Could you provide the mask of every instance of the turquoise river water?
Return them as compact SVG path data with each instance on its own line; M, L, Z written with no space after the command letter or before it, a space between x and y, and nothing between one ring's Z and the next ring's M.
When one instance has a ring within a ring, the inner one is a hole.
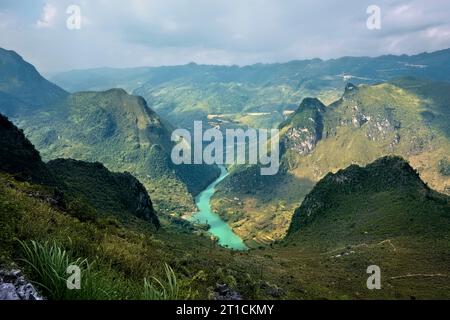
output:
M210 225L210 229L208 231L217 238L220 245L235 250L246 250L247 248L240 237L235 234L227 223L222 220L217 214L212 211L210 201L215 191L215 186L223 180L228 174L226 168L220 165L221 172L220 176L203 191L196 196L195 200L198 210L198 212L193 215L191 219L193 221Z

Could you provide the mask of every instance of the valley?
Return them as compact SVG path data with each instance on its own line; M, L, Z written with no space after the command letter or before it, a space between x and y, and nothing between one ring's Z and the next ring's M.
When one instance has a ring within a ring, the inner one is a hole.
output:
M197 65L120 69L76 70L51 77L58 85L43 78L35 68L13 51L0 49L0 267L10 269L20 268L48 299L220 299L227 297L252 299L450 299L449 253L450 239L450 117L449 50L421 54L370 58L347 57L330 60L313 59L277 64L260 64L242 67ZM170 136L175 129L193 130L194 120L203 121L204 128L279 129L280 169L273 175L261 175L261 164L195 164L175 165L170 158L175 145ZM67 291L62 280L66 270L55 265L62 258L62 266L70 261L79 261L86 276L81 291ZM382 290L371 290L366 287L367 269L371 265L379 266L382 273Z
M303 198L324 175L355 163L364 165L384 155L392 154L404 156L419 170L424 180L439 191L446 192L450 183L447 177L439 173L439 164L449 157L448 132L448 74L449 50L409 56L351 57L329 60L312 59L279 64L260 64L242 67L214 66L191 64L180 66L130 69L103 69L79 70L57 75L51 79L69 91L114 86L119 83L129 91L141 95L154 106L155 110L175 125L193 131L194 120L199 120L224 132L228 128L280 128L286 149L282 156L281 172L270 179L249 177L257 171L251 166L231 166L229 176L217 186L217 191L212 198L212 206L232 227L234 231L254 246L264 245L284 237L294 210ZM323 128L309 136L305 130L311 128L301 118L308 120L301 104L307 96L318 98L324 109ZM360 88L353 101L348 85L351 80L353 88ZM360 108L366 108L372 112L366 112ZM238 177L246 177L247 182Z
M213 299L218 296L215 290L216 283L225 283L247 299L414 299L449 298L450 284L448 280L450 209L449 197L429 189L405 161L395 157L380 159L364 168L354 165L335 174L330 174L318 184L296 212L286 239L257 250L237 251L223 248L206 237L197 236L163 220L159 229L155 228L154 222L128 214L120 199L114 196L101 199L92 192L84 194L85 200L92 204L91 215L86 215L86 208L78 209L72 197L76 192L92 186L88 178L93 174L86 170L96 170L100 166L63 161L55 173L52 165L47 168L35 156L24 163L18 161L27 154L35 154L31 146L11 124L0 118L2 156L0 163L0 217L1 265L11 265L22 256L20 245L11 235L25 241L34 240L44 244L51 240L70 250L71 257L83 257L96 262L89 276L94 285L78 292L41 290L47 297L55 299L146 299L151 296L143 281L144 277L156 276L166 286L162 261L169 263L175 272L178 292L172 299ZM382 290L368 290L365 286L367 265L380 265L383 275ZM57 198L53 185L55 178L69 184L71 177L78 177L78 188L64 191L63 198ZM105 183L100 186L107 194L114 191L115 186L108 181L108 172L101 168ZM15 144L17 153L4 157L12 137L23 144ZM28 267L21 265L35 281L44 281ZM109 213L101 212L106 202L114 210ZM10 167L12 156L20 166ZM117 185L127 189L127 179ZM151 210L151 204L147 202L144 206ZM42 173L33 170L41 166ZM38 264L39 269L48 266ZM308 219L301 219L307 213ZM26 181L30 174L34 177Z

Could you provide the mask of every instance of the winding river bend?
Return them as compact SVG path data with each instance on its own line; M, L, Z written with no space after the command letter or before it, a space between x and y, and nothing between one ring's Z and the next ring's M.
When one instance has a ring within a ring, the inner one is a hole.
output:
M228 174L227 170L224 166L220 166L221 173L219 177L204 190L196 196L195 201L198 210L199 211L192 216L191 220L196 222L203 223L210 225L210 229L208 231L217 238L220 245L235 250L246 250L247 248L240 237L235 234L227 223L222 220L219 215L218 215L212 211L210 201L215 191L215 186L223 180Z

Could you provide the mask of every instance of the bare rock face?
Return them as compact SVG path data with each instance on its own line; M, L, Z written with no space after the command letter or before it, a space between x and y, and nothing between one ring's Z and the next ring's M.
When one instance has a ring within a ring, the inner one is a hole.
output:
M305 98L300 105L297 111L285 122L287 123L281 125L281 128L285 127L289 127L285 135L282 139L282 144L288 149L292 150L301 155L306 155L312 152L319 140L322 140L323 128L323 114L325 111L325 107L318 99L312 98Z
M351 121L354 127L359 128L360 128L365 124L371 120L371 116L366 115L362 112L359 110L357 106L355 106L354 109L354 114L352 117L352 121Z
M137 180L132 182L133 186L132 189L135 197L136 209L136 216L146 220L151 221L157 228L161 227L159 221L155 213L152 202L144 186Z
M21 271L17 269L9 270L0 269L0 300L43 300L43 299L32 284L26 280Z
M20 298L18 295L16 291L16 287L11 283L2 283L4 284L0 284L0 300L20 300Z
M303 155L309 154L314 148L318 141L317 137L314 132L310 132L308 128L291 128L286 134L286 144L288 148L297 152L298 154Z

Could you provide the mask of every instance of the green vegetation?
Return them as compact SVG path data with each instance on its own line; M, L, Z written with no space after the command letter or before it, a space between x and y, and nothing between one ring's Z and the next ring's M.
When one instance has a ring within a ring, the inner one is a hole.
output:
M143 185L129 173L115 173L111 172L100 163L90 163L69 159L59 159L50 161L47 165L50 170L63 182L59 183L59 187L65 195L65 198L70 202L68 210L82 220L92 219L95 215L94 211L109 215L114 215L124 221L133 216L150 221L157 227L159 227L159 222L150 199Z
M0 158L0 170L14 175L17 179L26 180L31 180L35 182L50 183L55 183L54 177L52 175L43 163L39 154L25 137L22 131L17 128L4 116L0 113L0 154L2 155Z
M117 89L99 93L95 92L78 93L70 96L67 101L67 108L64 115L40 113L30 122L49 122L48 127L36 126L28 122L24 124L31 139L42 152L44 159L65 158L73 158L81 160L102 162L108 169L121 172L126 171L133 173L144 185L153 196L154 204L158 211L181 215L194 209L192 197L189 192L195 193L206 183L216 176L217 168L198 165L195 170L189 171L182 167L174 166L170 160L170 155L172 143L170 139L170 128L148 107L142 98L128 95L122 90ZM46 138L53 135L53 131L58 132L58 139ZM81 132L77 129L81 127L86 129Z
M30 243L20 242L24 256L23 261L35 280L36 284L47 298L55 300L72 300L77 299L88 300L105 299L112 298L109 294L115 290L120 290L114 283L114 277L104 274L96 268L95 263L90 263L85 259L73 259L70 253L55 243L38 243L32 240ZM181 289L173 269L168 265L164 264L165 276L165 280L160 280L153 276L151 283L145 277L142 293L137 297L146 300L174 300L182 298L180 294ZM67 285L68 271L69 266L77 266L80 270L80 289L68 289Z
M431 229L434 238L438 233L443 236L450 226L449 204L448 197L433 191L421 181L417 172L403 159L395 157L387 157L379 159L363 168L353 165L334 174L330 173L317 183L313 190L307 195L299 208L295 211L289 231L288 237L297 232L300 237L311 227L317 233L319 223L333 229L333 237L331 241L335 242L342 237L346 242L353 237L359 237L366 232L369 238L388 235L392 237L397 236L413 236L417 234L426 235ZM324 238L314 240L315 244L331 240ZM373 207L380 198L389 199ZM327 219L331 219L335 223L329 224L323 222ZM398 228L406 223L409 225L408 229ZM338 224L342 226L342 230L337 229ZM414 203L414 206L407 205L408 202ZM326 233L322 231L315 236Z
M19 263L50 299L142 299L156 296L160 299L210 297L215 283L215 265L231 264L233 253L218 247L207 237L200 237L191 233L183 226L179 227L163 218L163 230L157 228L159 223L151 206L151 201L142 185L129 174L112 173L99 163L88 163L72 160L55 160L45 166L31 143L4 117L1 128L11 141L24 141L11 153L2 153L0 157L4 163L15 159L13 155L34 155L39 168L45 168L44 173L52 172L57 186L17 180L10 174L1 170L0 178L0 265L8 265L13 262ZM81 291L66 290L64 286L65 268L72 263L78 263L84 276ZM164 266L164 262L169 263L174 269ZM37 172L30 172L40 181ZM247 272L236 278L248 277ZM21 163L25 163L24 159L19 159ZM242 291L247 290L244 284Z
M69 211L51 204L51 194L45 194L45 187L17 181L10 176L0 173L0 258L0 265L8 266L13 262L19 265L32 280L39 283L44 282L38 274L34 273L33 268L23 261L24 256L22 247L17 239L30 245L30 241L34 241L49 252L55 242L57 247L52 252L66 251L68 261L76 261L78 257L89 262L92 282L99 291L75 292L60 292L65 298L76 299L144 299L149 297L144 280L153 286L159 297L171 298L176 291L180 299L204 299L211 298L216 282L229 279L232 274L236 282L233 288L248 298L257 298L253 289L261 278L256 271L257 259L248 259L246 254L232 252L216 245L206 234L199 236L162 220L163 226L157 232L150 222L143 220L129 221L125 224L112 217L105 217L98 212L95 219L81 221ZM174 284L173 274L169 280L164 263L171 266L176 277L176 285L170 289L170 283ZM40 194L29 192L30 188L38 189ZM217 274L217 268L222 268L223 275ZM158 283L153 276L164 286L166 293ZM45 269L46 264L41 267L51 274L51 269ZM45 281L44 286L50 285Z
M286 243L298 247L309 246L324 254L329 259L337 278L342 278L341 285L350 292L353 281L363 281L363 277L354 279L351 270L371 264L380 265L385 280L383 290L385 294L399 292L408 293L412 299L419 296L432 296L439 293L448 298L448 293L443 292L449 287L448 269L449 257L447 253L450 242L449 232L450 226L450 198L428 188L406 161L397 157L384 157L362 168L354 165L333 174L329 174L318 183L295 212ZM342 273L348 272L349 281L344 281Z
M99 284L94 282L96 279L92 273L90 264L85 260L78 259L72 260L68 253L55 243L51 244L47 243L43 244L32 241L29 243L20 242L24 253L24 257L23 261L32 272L37 285L42 289L47 298L58 300L79 298L86 299L92 299L99 298L98 292L99 288ZM67 270L70 265L78 266L81 270L82 276L80 286L83 290L68 290L66 280L68 276Z
M144 279L144 285L143 298L146 300L177 300L181 299L180 294L180 290L179 286L177 282L177 278L172 268L165 263L164 269L165 269L166 280L163 282L158 279L154 277L152 279L155 284L153 284L146 279Z
M207 239L167 228L155 233L144 226L125 226L118 223L111 225L100 220L96 222L82 222L61 211L51 208L45 201L31 197L25 192L27 183L2 180L0 195L1 256L8 259L12 258L21 264L21 248L13 238L25 241L32 239L41 243L57 241L64 250L72 252L68 261L77 260L72 257L87 257L94 262L92 268L95 273L96 288L101 288L97 297L109 299L144 299L144 278L157 277L168 292L168 281L162 261L172 265L181 289L180 297L209 298L216 282L229 284L246 298L275 298L268 294L275 287L282 288L284 293L278 298L331 298L335 299L364 298L437 298L448 297L450 285L443 277L431 277L389 278L410 274L446 274L448 263L446 252L448 245L448 234L434 237L431 232L438 229L445 231L447 224L438 221L434 222L435 212L429 217L431 221L419 228L414 221L407 219L398 224L390 213L382 220L378 219L386 210L380 209L379 214L365 223L375 226L368 230L370 234L359 233L346 240L339 234L333 239L334 230L346 230L348 222L342 224L340 219L331 223L323 220L322 228L329 224L333 229L327 232L310 225L307 234L314 235L316 240L327 241L323 249L314 247L314 241L307 241L306 235L293 236L286 242L277 243L263 250L252 250L247 253L233 253L215 246ZM382 268L386 289L374 292L363 289L366 277L365 268L371 263L378 263ZM355 212L370 212L381 203L389 204L394 199L380 194L366 205L369 198L362 193L354 199ZM415 212L426 219L429 206L420 205L420 198L412 199L403 193L403 198L397 198L395 207L396 213L402 213L402 208L425 208ZM390 230L408 230L412 224L416 225L407 236L391 237ZM383 228L373 229L380 221L393 222L384 234ZM32 280L39 281L30 270L26 269ZM161 293L161 288L153 280L151 284ZM448 209L448 204L441 212L443 220ZM341 253L343 258L333 258ZM9 182L14 188L5 187ZM332 214L326 212L325 215L332 218ZM440 229L432 227L439 223ZM272 289L266 289L267 282Z
M306 94L306 90L299 90L290 86L273 84L266 86L232 82L228 83L203 83L189 82L180 84L174 81L161 87L155 87L149 84L132 91L135 93L144 96L155 109L162 116L178 126L191 129L195 120L207 120L208 115L223 114L230 115L231 120L244 126L256 127L260 125L276 126L283 118L283 110L293 110L297 102ZM261 121L261 117L265 117L266 121ZM264 115L268 112L268 117Z
M150 221L154 226L159 227L159 222L148 194L143 185L129 173L112 173L100 163L90 163L68 159L62 159L54 160L46 164L42 161L39 153L24 135L22 131L16 128L7 118L0 114L1 149L2 153L0 160L0 171L13 174L16 179L37 183L41 185L47 195L41 193L40 189L29 191L36 195L45 198L55 205L67 210L74 216L82 220L94 220L98 212L108 216L114 216L126 222L133 216Z

